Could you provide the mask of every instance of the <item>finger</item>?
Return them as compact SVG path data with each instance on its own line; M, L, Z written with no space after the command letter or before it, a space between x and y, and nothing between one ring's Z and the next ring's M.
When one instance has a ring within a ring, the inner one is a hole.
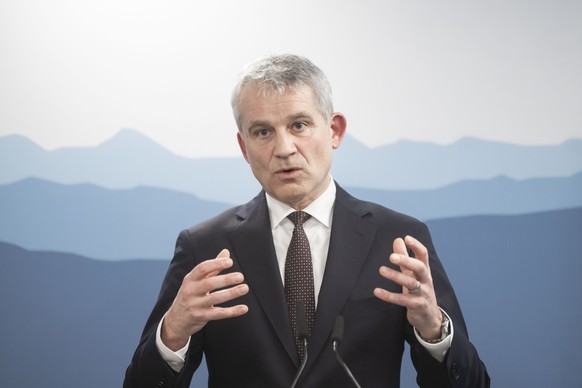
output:
M419 241L415 238L411 236L406 236L404 240L407 247L411 249L414 254L415 258L421 261L428 266L429 264L429 258L428 251L424 245Z
M230 301L245 295L249 292L249 287L245 284L240 284L234 287L227 288L207 294L200 303L201 309L199 313L205 322L235 317L243 315L248 312L248 306L243 304L226 307L220 307L219 305Z
M416 277L410 275L390 268L385 266L381 266L379 271L381 276L396 283L401 286L407 289L413 289L417 286L417 281Z
M374 296L375 296L385 302L399 304L395 302L398 300L394 297L396 293L393 293L381 288L375 288L373 291Z
M393 252L401 255L405 255L408 256L408 252L404 240L401 238L396 238L393 242Z
M239 284L233 287L228 287L212 292L205 292L203 287L198 281L189 290L182 286L172 307L179 311L178 315L184 317L189 316L188 321L185 325L197 324L202 326L210 320L222 319L229 317L243 315L249 308L244 305L223 308L216 306L242 296L249 292L249 287L245 284ZM232 273L204 280L201 282L207 282L212 279L220 278L226 283L214 282L214 284L222 285L233 281L238 282L243 280L242 274ZM228 311L220 311L220 309L225 309Z
M217 255L216 259L225 258L230 258L230 253L228 249L224 249Z
M424 277L427 273L428 267L422 261L415 258L410 257L397 254L392 254L389 259L392 264L399 266L402 272L415 278Z
M226 261L222 264L228 265L232 263L232 261L229 261L230 257L230 253L228 249L222 249L214 260L209 260L212 261L218 261L216 260L226 259ZM205 276L208 277L215 276L225 269L225 268L219 268L218 270L210 272ZM229 267L231 266L227 267L227 268L231 268Z
M202 280L193 286L193 292L199 295L203 295L211 293L221 289L228 288L238 285L244 281L244 276L238 272L228 273L228 274L212 276Z
M220 290L212 293L207 296L207 302L210 306L214 306L219 305L245 295L249 292L249 287L245 284L241 284L234 287L229 288Z
M192 327L198 330L205 326L207 322L212 321L237 317L246 314L249 310L247 305L241 304L236 306L226 307L217 307L213 306L209 307L192 309L188 312L189 320L187 324L189 328Z
M400 265L399 258L402 257L408 257L408 252L404 240L401 238L396 238L393 242L393 253L390 258L390 261L396 265ZM401 271L408 274L412 276L414 275L409 268L400 266Z
M207 277L214 276L226 269L231 268L233 264L229 251L224 248L215 259L207 260L197 265L190 273L186 275L187 278L191 278L193 280L199 280L203 279Z
M208 321L213 321L218 320L238 317L243 315L248 312L248 306L242 304L237 306L227 307L215 307L210 310L205 320Z
M375 297L385 302L386 302L409 308L414 304L418 302L414 300L418 298L413 298L408 295L401 293L397 293L391 292L381 288L376 288L373 292Z

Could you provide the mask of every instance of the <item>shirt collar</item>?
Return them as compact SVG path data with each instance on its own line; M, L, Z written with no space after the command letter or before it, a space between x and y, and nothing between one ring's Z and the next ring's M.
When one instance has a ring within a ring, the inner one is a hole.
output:
M327 228L331 227L332 214L336 193L336 187L331 176L330 178L330 183L325 191L309 205L303 210L317 220ZM290 214L296 210L266 193L266 199L269 212L272 230L273 229L277 228L282 221Z

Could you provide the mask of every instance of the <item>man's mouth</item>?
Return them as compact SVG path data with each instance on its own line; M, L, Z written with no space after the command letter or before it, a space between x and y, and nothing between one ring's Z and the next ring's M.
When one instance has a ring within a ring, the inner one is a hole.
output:
M298 168L293 167L289 168L286 168L280 169L276 171L276 174L282 176L287 176L292 175L301 170Z

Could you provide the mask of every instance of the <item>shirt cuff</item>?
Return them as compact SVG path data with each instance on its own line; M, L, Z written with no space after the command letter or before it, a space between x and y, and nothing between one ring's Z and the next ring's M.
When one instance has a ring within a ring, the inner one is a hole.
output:
M414 328L414 332L416 337L422 346L428 351L430 355L438 361L442 363L446 356L446 355L452 344L454 332L453 322L448 315L444 310L440 309L442 313L446 315L447 318L449 318L449 325L450 331L449 335L439 342L435 343L429 343L422 339L416 328Z
M156 345L159 352L162 358L174 371L179 373L183 367L185 363L185 359L189 344L190 344L190 338L187 344L183 348L176 351L175 352L170 349L162 342L161 335L161 330L162 326L165 316L164 316L158 325L156 332Z

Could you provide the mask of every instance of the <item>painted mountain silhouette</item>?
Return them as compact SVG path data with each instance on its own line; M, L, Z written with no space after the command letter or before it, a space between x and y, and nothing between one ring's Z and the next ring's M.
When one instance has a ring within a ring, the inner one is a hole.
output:
M13 135L0 138L0 165L11 167L0 169L0 183L4 184L31 177L35 177L66 184L79 183L91 183L110 189L132 188L139 186L159 187L194 194L201 198L235 204L244 202L258 191L259 187L242 157L189 159L175 155L137 131L125 129L109 140L96 147L58 149L54 151L46 151L22 136ZM460 181L489 179L501 175L516 179L569 176L582 170L582 139L568 141L560 145L531 147L491 142L467 138L446 146L405 141L370 149L348 135L343 144L336 153L333 175L342 185L347 186L388 190L412 190L437 188Z
M15 243L28 248L61 251L80 254L99 259L146 258L168 259L172 257L174 244L180 230L217 214L228 206L217 202L201 200L193 195L161 189L143 187L125 190L108 190L90 184L62 185L31 178L6 186L0 186L0 240Z
M124 189L142 186L166 188L181 192L188 192L209 200L233 202L240 196L247 197L259 191L259 187L242 157L189 159L173 154L139 132L125 129L119 132L116 136L96 147L72 148L64 148L53 151L46 151L22 136L14 135L0 138L0 164L11 167L0 170L0 183L7 183L29 177L35 177L66 184L83 183L92 183L109 189Z
M337 152L334 164L334 176L346 185L364 188L399 190L413 190L432 189L466 180L480 180L491 179L498 176L506 176L517 180L541 177L569 176L582 171L582 139L570 140L558 145L524 146L481 140L473 138L464 138L449 145L439 145L431 143L404 141L369 149L351 137L347 137Z
M582 387L582 378L577 371L582 363L582 356L578 350L582 344L582 338L572 338L569 331L578 328L582 320L582 309L568 306L578 306L582 296L582 284L578 279L582 266L580 231L582 230L582 208L514 216L474 216L432 221L428 222L438 252L455 287L474 342L492 374L493 387ZM559 323L539 336L538 318L544 324Z
M579 387L582 383L578 369L582 361L582 339L575 335L582 320L582 310L577 307L582 296L582 284L578 280L582 267L580 231L582 227L582 208L514 216L475 216L429 222L436 247L459 297L472 338L489 370L496 387ZM153 305L168 262L155 260L99 261L57 252L31 252L6 243L0 243L0 305L4 314L0 324L0 387L33 387L58 386L66 388L119 386L148 314ZM406 367L402 387L415 387L414 377ZM206 385L206 370L199 370L194 387Z
M167 266L167 261L139 260L113 262L101 261L59 252L29 252L10 244L0 243L0 305L3 311L3 318L0 324L0 359L0 386L17 388L34 387L60 387L79 388L121 387L125 369L138 340L145 321L155 300ZM197 380L204 387L203 380Z
M202 200L191 194L174 192L169 190L142 187L128 190L108 190L90 184L64 185L31 178L11 184L0 186L0 240L17 244L28 249L39 249L69 252L104 259L120 259L133 257L167 259L171 257L173 244L180 230L211 217L231 206L226 204ZM361 198L371 200L422 219L448 218L463 215L490 214L515 214L582 206L582 172L570 178L545 178L517 181L506 178L498 178L487 181L467 181L436 190L403 192L350 188L350 192Z
M537 178L518 180L502 176L487 180L469 180L455 183L438 189L428 190L386 191L353 187L348 189L352 194L363 199L378 203L401 212L412 215L422 220L447 218L471 215L501 214L520 214L582 206L582 172L569 177Z

